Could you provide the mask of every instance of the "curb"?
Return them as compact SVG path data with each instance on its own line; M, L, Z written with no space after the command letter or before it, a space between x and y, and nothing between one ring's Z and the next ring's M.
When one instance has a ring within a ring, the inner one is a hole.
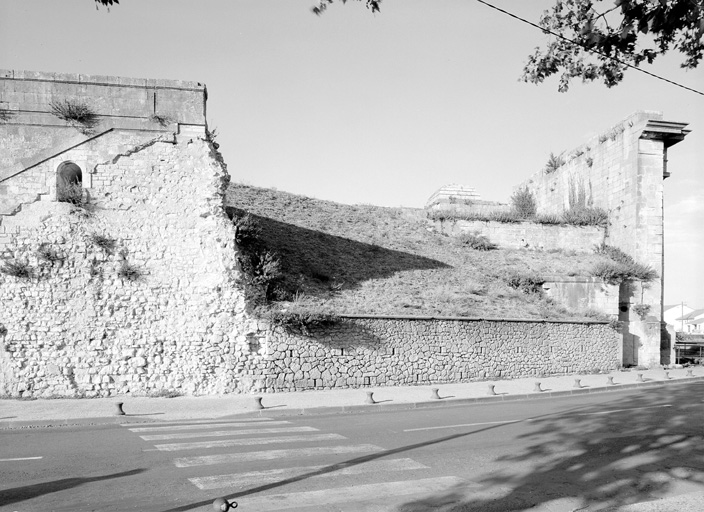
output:
M524 394L487 396L470 398L449 398L429 401L396 403L386 403L288 409L266 409L238 412L214 418L199 418L220 421L240 417L283 417L384 412L466 406L506 402L539 400L553 398L561 398L577 395L616 392L642 388L656 388L704 381L704 376L622 384L615 384L610 386L588 387L558 391L547 391ZM178 421L188 422L188 419L174 419L162 422L136 415L128 415L69 419L0 421L0 429L41 428L98 425L112 425L146 423L154 424Z

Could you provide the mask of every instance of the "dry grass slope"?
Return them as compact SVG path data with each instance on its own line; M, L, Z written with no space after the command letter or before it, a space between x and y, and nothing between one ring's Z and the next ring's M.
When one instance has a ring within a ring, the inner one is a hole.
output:
M226 202L238 211L250 213L262 228L262 243L280 257L283 271L279 296L273 307L291 310L321 309L339 314L425 315L494 318L557 319L594 319L588 312L568 311L554 304L538 293L525 293L507 285L511 276L591 275L589 270L605 258L594 254L579 254L567 251L549 252L501 249L482 251L474 250L450 237L433 232L422 209L380 207L369 205L345 205L268 189L231 184Z

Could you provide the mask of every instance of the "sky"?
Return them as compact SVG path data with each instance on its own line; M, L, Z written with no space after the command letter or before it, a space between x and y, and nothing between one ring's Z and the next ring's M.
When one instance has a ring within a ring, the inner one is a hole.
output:
M690 122L691 135L668 151L668 169L673 175L665 181L665 303L704 308L704 97L634 71L628 71L622 84L610 89L599 83L574 83L567 93L558 93L556 77L538 85L518 81L528 55L547 40L542 32L472 0L383 0L381 12L373 14L360 2L334 3L321 18L309 12L316 0L123 0L111 9L96 9L93 0L0 0L0 68L8 69L189 80L207 84L209 125L215 128L233 181L350 204L422 207L430 195L444 184L457 183L475 188L484 199L508 202L513 187L544 166L550 153L568 151L615 124L636 110L662 110L667 121ZM680 56L673 52L645 69L704 92L704 65L690 72L679 68ZM534 22L555 0L494 0L494 4Z

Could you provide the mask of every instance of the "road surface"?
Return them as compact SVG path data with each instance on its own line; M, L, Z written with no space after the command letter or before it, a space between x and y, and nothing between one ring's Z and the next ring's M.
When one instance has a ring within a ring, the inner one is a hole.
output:
M441 512L526 510L543 511L605 510L615 506L704 490L704 383L550 399L379 413L261 419L248 418L120 425L0 430L0 511L169 511L212 510L211 502L220 495L237 501L241 512L256 512L282 510L376 512Z

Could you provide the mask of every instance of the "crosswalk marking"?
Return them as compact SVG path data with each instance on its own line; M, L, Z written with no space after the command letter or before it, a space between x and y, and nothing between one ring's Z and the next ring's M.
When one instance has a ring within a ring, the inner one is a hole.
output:
M327 465L297 467L231 474L194 478L188 479L201 490L208 490L235 487L239 489L245 486L264 485L285 480L299 478L305 476L306 479L312 478L359 474L373 472L385 472L411 470L428 469L428 467L409 458L386 460L377 460L360 463L342 463Z
M302 427L268 428L254 429L234 430L220 431L186 432L167 434L142 435L141 438L146 441L155 441L175 439L184 439L206 437L216 437L261 434L274 434L300 432L307 432L320 431L316 428L304 426Z
M216 423L210 422L206 423L182 425L158 426L142 427L128 428L132 432L139 433L144 432L167 431L197 430L204 429L231 427L252 427L253 423L251 422L244 423L241 421L236 422ZM290 422L281 420L282 421L268 421L261 423L267 426L274 425L279 425L290 424Z
M252 452L220 454L203 456L198 456L178 458L174 459L175 466L182 468L196 466L230 463L239 463L260 460L271 460L288 457L307 457L325 455L343 455L357 453L377 453L385 450L378 446L370 444L360 444L358 445L348 445L325 447L313 447L278 450L271 450Z
M266 444L275 444L295 442L314 442L321 441L342 440L347 439L343 436L338 434L330 433L332 434L318 434L261 438L230 439L226 440L209 441L186 443L178 443L158 444L154 446L161 451L174 451L199 449L217 448L239 446L246 446Z
M327 506L334 503L356 503L382 500L386 501L391 497L397 497L415 495L438 494L449 490L462 484L462 480L456 477L441 477L435 478L361 485L312 491L238 498L239 502L249 510L267 510L267 511L306 507Z

